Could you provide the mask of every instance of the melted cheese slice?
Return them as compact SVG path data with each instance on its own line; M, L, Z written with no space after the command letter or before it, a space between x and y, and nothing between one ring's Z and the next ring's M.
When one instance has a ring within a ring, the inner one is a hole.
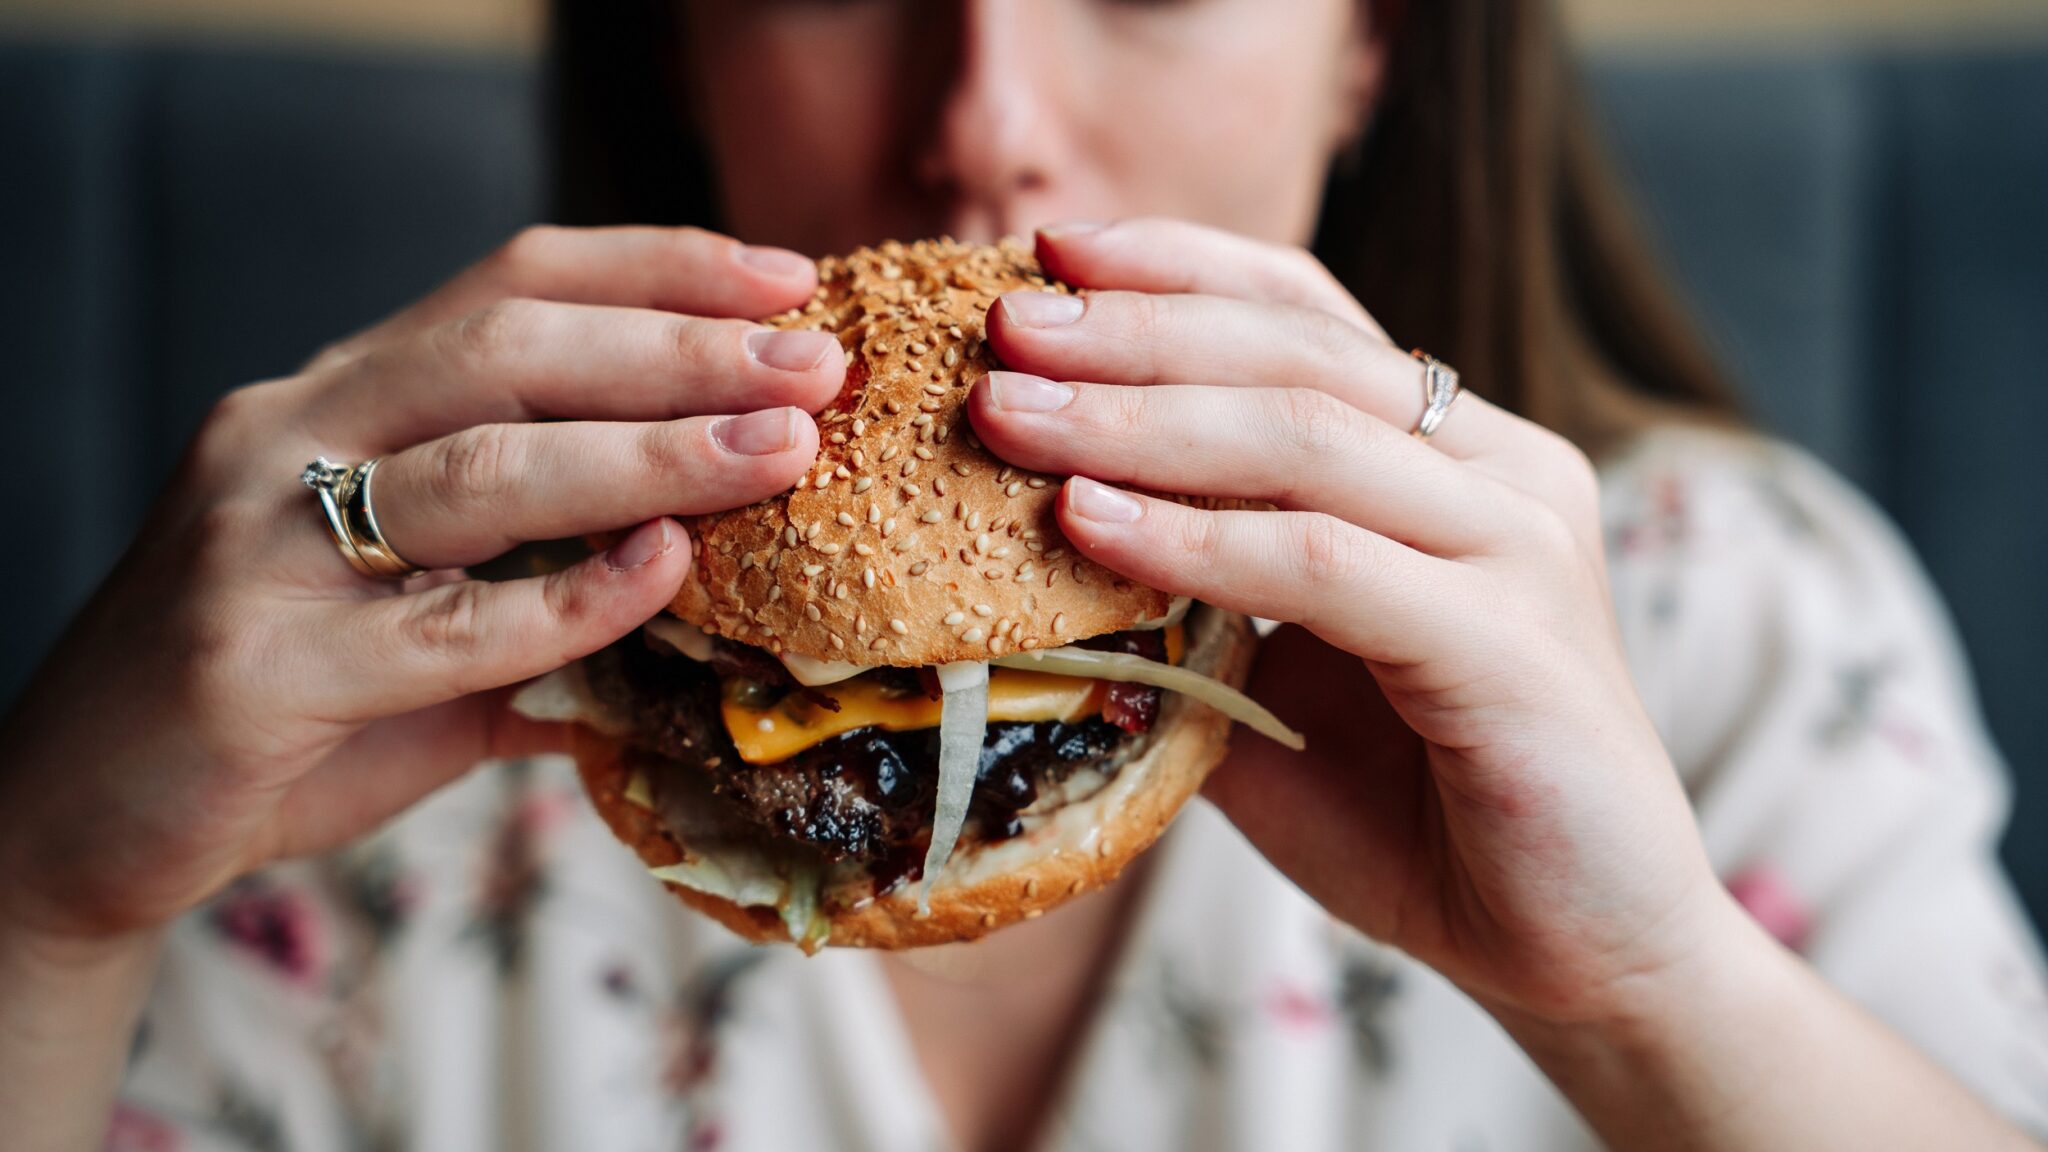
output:
M871 726L901 732L939 726L943 703L918 693L894 693L865 678L833 684L827 691L841 706L836 713L818 706L799 692L765 708L756 708L729 700L721 701L722 719L742 760L754 764L777 763L831 737ZM992 722L1076 722L1101 712L1108 687L1104 681L998 667L991 672L988 720ZM1184 628L1176 623L1164 629L1168 663L1179 664L1184 653Z
M864 679L835 685L829 693L841 706L836 713L818 706L801 694L793 694L766 708L754 708L728 700L721 705L724 722L742 760L761 765L784 760L822 741L857 729L876 727L899 732L939 726L943 704L920 693L901 694ZM1020 670L992 669L989 699L989 721L1000 722L1078 721L1101 711L1104 687L1101 681Z

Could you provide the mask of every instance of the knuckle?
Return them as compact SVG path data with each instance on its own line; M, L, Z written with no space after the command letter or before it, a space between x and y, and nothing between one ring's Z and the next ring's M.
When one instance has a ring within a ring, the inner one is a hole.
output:
M281 384L261 383L233 389L217 399L203 420L192 442L189 458L191 464L201 476L216 477L247 461L250 443L274 432L278 421L276 399Z
M1143 433L1149 420L1150 405L1146 390L1142 388L1114 387L1102 387L1091 390L1100 401L1098 420L1103 434L1120 439L1136 437Z
M1347 362L1357 353L1359 333L1355 327L1338 318L1318 309L1302 307L1289 307L1284 310L1290 319L1294 335L1314 359L1339 363Z
M1354 531L1327 516L1313 515L1302 520L1296 552L1300 575L1305 586L1312 588L1353 586L1366 580L1370 577L1368 551L1361 546Z
M542 584L541 595L544 618L559 630L572 631L598 617L599 604L589 581L581 578L582 573L574 568L550 574Z
M447 437L439 450L433 481L435 491L446 501L472 500L487 501L504 495L515 484L523 469L521 440L514 425L492 424L476 426Z
M1355 446L1359 436L1350 407L1332 396L1314 389L1296 387L1279 390L1276 400L1279 429L1286 447L1294 453L1307 458L1321 458L1341 453Z
M1174 543L1180 553L1198 570L1207 568L1219 558L1222 547L1221 529L1214 515L1194 509L1184 509L1177 514L1177 521L1173 530Z
M543 307L538 302L521 298L510 298L494 302L453 322L448 331L457 361L477 368L517 356L523 341L536 325Z
M696 472L703 458L703 440L688 425L672 424L649 425L638 434L635 449L639 464L645 474L658 480L673 482L674 478Z
M401 641L412 647L434 653L452 663L464 663L474 658L485 646L489 633L486 618L486 584L472 580L446 586L436 595L421 597L406 618L400 632Z

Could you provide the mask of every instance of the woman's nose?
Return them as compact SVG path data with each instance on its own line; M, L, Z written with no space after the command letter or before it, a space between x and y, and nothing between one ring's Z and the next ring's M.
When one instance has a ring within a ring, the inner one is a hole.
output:
M951 230L963 239L989 240L1005 234L1027 232L1042 221L1059 179L1064 147L1058 99L1062 62L1055 43L1060 0L961 0L954 49L957 65L950 83L941 93L934 130L919 159L919 177L946 205Z

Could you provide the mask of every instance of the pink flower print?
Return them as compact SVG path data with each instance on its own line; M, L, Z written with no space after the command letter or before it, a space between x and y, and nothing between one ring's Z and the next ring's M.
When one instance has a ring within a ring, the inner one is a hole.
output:
M229 942L297 985L311 986L317 983L326 970L328 946L319 913L312 899L299 888L282 886L258 879L238 882L217 901L210 916L213 927Z
M1326 999L1298 986L1283 984L1271 992L1263 1001L1264 1013L1283 1029L1294 1031L1313 1031L1327 1026L1334 1022L1336 1014L1333 1005Z
M1732 878L1727 883L1728 890L1762 927L1780 942L1796 951L1803 948L1811 929L1811 916L1804 902L1778 872L1767 864L1750 867Z
M102 1152L179 1152L183 1145L180 1135L170 1124L153 1114L126 1103L118 1103L115 1107L102 1146Z

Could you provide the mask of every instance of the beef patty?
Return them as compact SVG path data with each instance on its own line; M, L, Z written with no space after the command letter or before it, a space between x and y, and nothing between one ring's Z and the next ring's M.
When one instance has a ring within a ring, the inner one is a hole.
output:
M707 773L715 791L749 822L814 846L827 860L857 860L898 877L914 874L928 838L935 797L939 739L937 728L898 732L866 727L827 739L783 761L759 766L741 760L720 717L721 692L738 689L768 699L799 690L829 696L830 688L806 691L789 680L780 663L753 649L721 640L711 666L673 653L635 634L587 659L584 672L598 701L630 721L629 743L662 769ZM1159 705L1157 689L1118 684L1107 709L1112 720L1093 717L1074 723L990 723L971 801L968 834L985 841L1007 838L1021 831L1019 815L1042 791L1087 768L1110 775L1141 746ZM1164 646L1156 633L1136 632L1098 638L1091 646L1163 658ZM889 669L873 672L909 692L925 689L918 671Z

